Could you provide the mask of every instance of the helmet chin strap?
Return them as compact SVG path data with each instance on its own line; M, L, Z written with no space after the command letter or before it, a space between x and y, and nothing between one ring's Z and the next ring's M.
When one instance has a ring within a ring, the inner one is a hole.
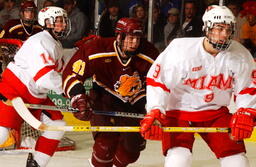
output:
M65 38L65 32L61 31L61 32L52 31L52 32L56 38L60 40Z
M27 26L32 26L35 22L35 20L34 19L28 20L30 19L22 19L23 23Z
M230 45L232 41L231 38L232 40L232 35L223 43L214 42L214 40L208 36L210 35L208 34L207 37L207 38L209 42L212 46L213 48L219 51L223 51L227 49L228 49L228 48ZM211 31L210 29L209 32L208 33L211 33L210 31Z
M46 30L48 31L55 40L60 40L63 39L59 36L61 35L58 35L58 32L54 32L52 28L47 28Z
M131 57L137 54L139 52L136 50L134 51L124 51L124 54L130 58Z
M209 43L211 44L213 48L219 51L223 51L227 49L230 45L231 42L227 43L222 43L224 44L220 43L216 43L218 42L214 43L211 39L209 39Z

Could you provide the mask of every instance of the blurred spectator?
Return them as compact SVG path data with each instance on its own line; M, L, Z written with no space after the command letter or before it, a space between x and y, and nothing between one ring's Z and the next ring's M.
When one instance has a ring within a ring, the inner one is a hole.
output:
M256 58L256 1L248 1L243 4L243 9L242 14L246 16L247 21L242 25L241 37L241 41L244 46L250 51L254 58Z
M37 0L33 2L36 2L38 11L39 11L44 7L44 3L46 6L57 6L56 3L58 0ZM53 5L49 5L52 4L53 1Z
M165 24L166 22L164 16L161 15L159 6L158 5L154 5L153 11L152 14L153 31L153 43L156 48L160 51L161 51L165 48L164 39L164 32L163 34Z
M143 5L139 4L135 6L135 8L134 6L132 10L132 14L131 18L132 17L142 22L142 24L144 28L144 33L147 34L147 11Z
M165 45L167 46L174 38L179 37L181 36L181 32L179 20L179 10L176 8L170 8L168 12L167 23L164 28L164 33Z
M16 0L5 0L4 3L4 7L0 12L0 26L6 25L5 24L6 22L12 19L18 19L19 17L19 10L16 6Z
M18 19L13 19L8 21L3 27L3 29L0 34L0 38L12 38L19 39L23 41L24 41L32 35L36 34L38 32L42 31L42 30L41 26L39 26L36 20L37 9L33 1L29 1L27 0L23 2L22 2L20 6L20 18Z
M175 8L180 9L182 1L180 0L161 0L160 3L161 13L163 13L165 17L168 17L168 12L171 8Z
M83 38L84 34L85 36L87 32L88 34L89 28L89 22L87 16L82 12L80 10L77 6L76 4L76 0L64 0L64 6L63 8L67 11L68 15L69 20L70 19L72 27L70 34L66 37L68 38L63 39L61 42L64 48L73 48L75 42Z
M214 5L218 5L219 4L219 0L204 0L205 5L207 6Z
M242 26L246 21L246 18L241 16L240 12L239 14L240 10L240 7L238 2L236 1L230 1L227 5L227 6L232 12L236 18L236 23L235 30L237 31L235 31L233 39L239 42L241 41L240 38L241 34L241 30Z
M182 36L185 37L197 37L202 36L202 27L203 23L201 19L201 18L198 17L196 11L197 13L196 6L196 2L192 0L186 0L184 4L184 17L182 25Z
M55 2L52 0L45 0L43 4L43 8L46 7L51 6L55 6Z
M120 11L119 7L119 3L118 0L110 0L107 5L107 7L105 11L103 13L100 19L99 26L99 36L106 37L114 37L115 35L115 30L116 22L122 17Z

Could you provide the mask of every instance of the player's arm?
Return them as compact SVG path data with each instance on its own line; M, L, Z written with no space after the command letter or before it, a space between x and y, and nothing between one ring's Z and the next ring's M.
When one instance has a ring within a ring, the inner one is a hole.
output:
M156 60L151 67L147 75L147 89L146 87L147 97L146 95L147 102L146 106L147 114L141 122L141 133L144 138L149 139L161 139L162 129L158 126L153 125L156 124L163 124L165 117L165 111L167 107L168 99L170 93L172 88L170 83L172 83L172 86L176 85L178 78L172 77L174 73L177 76L179 76L176 70L176 67L171 64L172 60L169 60L170 56L166 56L171 54L171 49L166 49Z
M12 30L13 31L18 23L17 22L15 19L11 19L13 20L10 20L7 22L6 23L3 27L3 28L0 33L0 38L15 38L13 39L17 38L12 36L14 35L11 35L11 31L9 30Z
M78 108L80 112L74 113L75 117L81 120L86 120L90 119L91 113L91 101L89 97L85 94L84 81L88 78L92 76L91 68L90 67L90 63L88 59L86 48L82 47L76 52L67 65L63 71L62 81L63 83L63 88L65 95L69 97L71 100L71 106L74 108Z
M7 25L8 24L4 25L0 32L0 38L8 38L9 31L7 31L11 28ZM8 23L8 22L7 21L7 23Z
M47 92L48 90L52 90L59 94L63 93L62 86L62 80L61 76L58 71L59 67L58 56L59 58L62 53L59 47L55 46L48 46L41 42L42 43L38 44L37 48L33 50L31 50L31 55L35 55L30 57L31 61L27 63L34 67L31 67L29 72L32 74L33 78L33 82L29 84L33 86L40 92Z
M256 89L256 72L255 63L251 57L250 55L249 58L244 60L246 61L240 64L239 72L236 74L235 79L235 87L234 92L236 96L236 105L238 109L237 110L232 117L230 124L231 128L231 135L234 140L242 140L251 136L253 129L255 123L254 122L256 118L256 95L255 97Z

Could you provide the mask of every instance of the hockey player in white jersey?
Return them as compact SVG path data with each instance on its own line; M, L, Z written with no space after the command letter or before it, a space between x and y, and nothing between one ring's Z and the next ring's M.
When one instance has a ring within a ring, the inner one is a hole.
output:
M30 37L23 45L14 57L14 62L9 63L2 75L2 79L0 82L0 92L2 101L6 98L11 100L16 97L21 97L25 103L39 104L54 105L47 96L47 91L52 90L59 94L62 94L62 80L59 72L62 70L63 64L62 56L63 48L58 40L67 35L70 28L69 22L67 18L67 14L64 9L57 7L48 7L41 9L38 15L38 22L45 30ZM50 159L50 158L54 153L64 133L60 131L45 131L38 139L35 147L35 151L32 155L30 152L27 162L27 167L45 167ZM5 142L8 136L8 131L11 129L19 130L23 121L13 107L5 105L3 102L0 102L0 110L1 114L0 121L0 144ZM36 118L49 125L64 125L63 116L60 111L31 110L31 112Z
M230 10L224 6L213 5L208 7L203 16L204 28L207 37L193 38L182 38L173 40L165 50L160 55L154 63L148 73L147 78L147 114L141 123L141 134L148 139L153 138L161 132L161 127L158 128L158 133L154 131L154 123L157 119L163 126L180 127L231 127L231 133L199 133L220 161L221 167L248 167L249 163L245 153L246 152L243 139L251 137L253 129L253 122L256 116L256 98L255 94L256 74L255 63L249 51L239 43L231 39L234 32L235 18ZM165 156L165 167L190 167L192 159L192 149L195 138L193 133L163 133L162 140L163 152ZM232 94L235 96L237 110L232 116L227 107L230 102Z

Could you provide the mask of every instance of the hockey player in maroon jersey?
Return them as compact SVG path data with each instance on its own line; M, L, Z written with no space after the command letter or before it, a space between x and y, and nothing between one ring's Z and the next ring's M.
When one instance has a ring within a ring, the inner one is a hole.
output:
M16 19L10 20L3 26L3 29L0 34L0 38L8 38L19 39L23 41L25 41L27 38L36 33L42 31L42 27L37 23L36 18L37 8L34 3L35 2L27 0L23 2L22 1L20 8L20 19Z
M65 93L71 100L71 106L80 110L73 115L80 120L90 120L92 126L138 126L140 119L108 116L91 114L92 110L131 112L136 113L145 113L145 77L147 72L154 60L158 55L157 49L151 44L142 38L143 34L143 28L140 22L131 18L121 18L117 23L115 31L117 36L113 38L97 38L87 43L83 44L70 61L64 70L63 75L63 88ZM92 134L95 141L92 154L91 165L97 167L111 167L114 165L117 167L125 167L129 164L135 162L139 157L140 153L145 147L146 142L139 133L105 133L97 132ZM89 96L85 95L85 90L83 84L86 79L93 76L94 84Z

